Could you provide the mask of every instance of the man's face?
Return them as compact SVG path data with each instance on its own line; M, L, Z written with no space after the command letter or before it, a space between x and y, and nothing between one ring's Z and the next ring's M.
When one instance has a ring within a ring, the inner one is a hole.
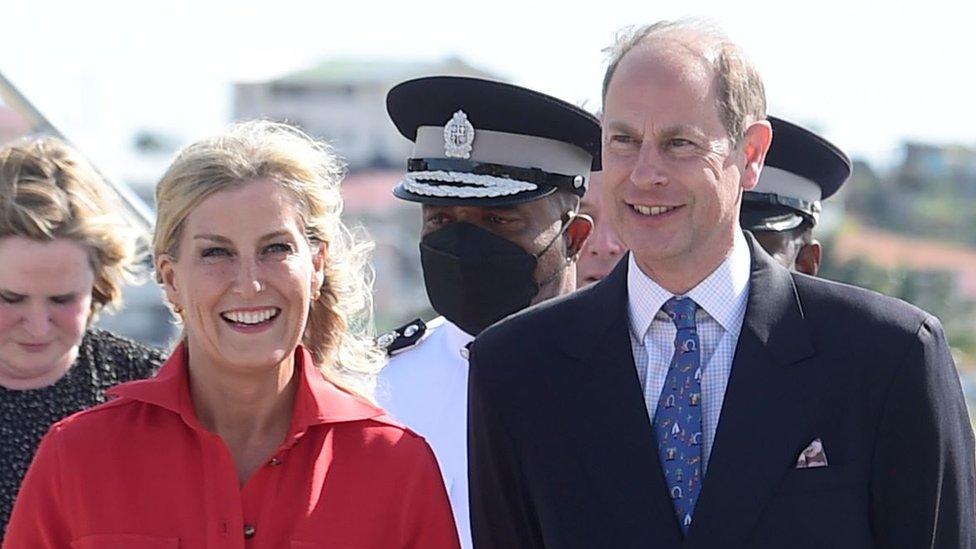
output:
M626 247L633 251L639 264L648 273L673 266L691 270L714 269L731 249L742 189L755 186L755 178L742 178L747 161L740 147L735 149L718 113L714 74L711 67L694 54L664 38L657 38L635 48L622 59L609 85L604 103L603 136L604 211Z
M808 237L795 236L792 232L754 231L753 234L760 245L768 253L779 263L787 269L817 277L821 260L821 243Z
M788 269L793 270L795 267L795 262L797 254L802 243L798 242L787 234L774 231L754 231L753 234L764 250L768 253L779 263Z
M423 220L422 237L456 223L466 222L488 231L517 245L530 254L537 255L558 236L567 212L560 212L552 196L512 206L492 207L422 205ZM571 255L560 238L550 246L538 259L534 277L536 282L546 282L532 302L536 303L558 295L562 277L553 274L564 267L566 258Z
M582 199L580 205L580 213L587 215L593 220L594 226L593 230L581 249L577 265L577 282L580 287L599 281L610 273L621 257L625 249L602 209L603 205L602 195L603 189L602 172L592 172L589 179L589 187Z

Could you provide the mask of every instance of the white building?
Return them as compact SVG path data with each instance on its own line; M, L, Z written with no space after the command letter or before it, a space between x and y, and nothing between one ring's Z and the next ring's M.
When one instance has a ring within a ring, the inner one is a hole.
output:
M471 76L495 79L500 78L468 65L455 57L438 62L397 62L354 60L337 60L327 61L313 67L266 82L235 84L233 114L236 120L264 118L296 124L314 136L328 140L348 162L351 170L363 168L403 167L411 149L411 144L398 133L386 114L385 95L397 83L414 77L440 75Z

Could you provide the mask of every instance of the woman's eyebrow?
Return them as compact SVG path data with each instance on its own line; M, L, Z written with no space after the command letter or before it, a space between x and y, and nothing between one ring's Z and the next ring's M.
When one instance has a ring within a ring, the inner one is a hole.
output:
M193 240L207 240L221 243L230 244L231 240L226 237L215 234L204 233L200 234L194 235Z
M278 239L279 238L291 238L292 234L288 231L283 229L266 234L259 239L261 242Z

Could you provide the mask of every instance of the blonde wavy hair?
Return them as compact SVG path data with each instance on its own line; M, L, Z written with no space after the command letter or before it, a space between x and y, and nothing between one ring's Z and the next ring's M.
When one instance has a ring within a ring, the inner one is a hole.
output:
M99 173L78 153L64 142L53 138L26 138L0 147L0 238L18 236L39 241L51 241L61 238L74 240L87 250L94 275L89 325L101 309L120 305L122 286L131 279L136 255L136 235L121 215L121 206L114 193Z
M327 143L315 140L293 126L266 121L251 121L233 125L221 134L192 144L181 150L158 184L156 190L157 219L152 246L155 260L164 254L175 258L185 221L190 212L205 199L216 192L244 185L256 179L270 179L289 191L296 200L305 232L311 245L324 244L328 250L324 280L319 297L312 305L302 340L326 378L339 387L372 401L376 375L386 356L373 342L372 270L368 260L374 244L362 235L354 235L341 220L343 204L339 184L346 170L344 164Z

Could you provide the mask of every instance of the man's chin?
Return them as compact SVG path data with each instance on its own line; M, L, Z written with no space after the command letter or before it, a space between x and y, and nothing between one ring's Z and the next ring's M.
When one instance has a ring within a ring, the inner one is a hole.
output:
M673 241L668 242L664 245L659 241L645 241L629 248L639 264L668 262L688 254L687 248Z

